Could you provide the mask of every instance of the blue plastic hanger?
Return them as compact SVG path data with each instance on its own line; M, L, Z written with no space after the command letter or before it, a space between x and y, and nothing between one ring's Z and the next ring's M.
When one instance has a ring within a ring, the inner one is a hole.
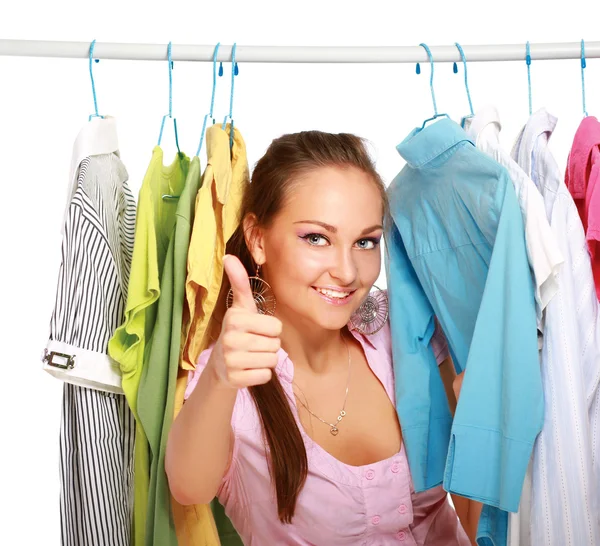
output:
M239 71L237 63L235 59L237 45L238 44L234 43L232 49L232 57L231 62L232 66L231 79L230 104L229 110L229 114L225 116L222 126L222 130L226 129L227 120L229 117L230 123L230 148L233 149L234 137L234 121L232 117L232 113L234 93L235 76L239 75Z
M173 68L172 53L172 44L173 43L169 42L168 47L168 58L169 80L169 112L167 115L163 116L161 126L158 142L157 146L161 145L165 122L167 116L173 120L176 144L179 156L182 157L182 153L179 146L178 133L177 128L177 124L176 120L172 115L172 72Z
M215 47L215 50L213 54L213 80L211 102L210 108L210 112L204 116L202 130L198 148L196 154L199 158L200 153L204 140L207 122L208 118L212 118L214 125L215 121L213 114L216 88L217 76L217 71L216 67L217 63L217 58L220 45L220 41ZM220 67L219 72L222 76L222 70Z
M469 104L470 114L462 118L460 126L464 128L466 120L473 117L474 113L470 93L468 82L467 65L466 58L463 49L457 41L455 44L458 49L461 56L464 68L464 74L465 86L468 100ZM455 61L453 68L454 73L458 73L457 63Z
M430 65L431 69L430 82L430 87L432 99L434 110L434 116L425 120L422 125L421 129L424 129L427 123L441 117L449 118L448 114L442 113L443 114L438 114L433 84L434 70L434 63L431 52L429 48L424 42L419 45L425 49L429 58ZM420 65L421 64L417 63L417 74L420 74Z
M529 111L530 117L532 114L532 98L531 75L531 70L530 72L531 64L531 59L530 44L527 40L526 47L526 60L528 79L528 87L529 107Z
M586 107L585 80L584 71L586 67L585 50L585 44L583 38L581 41L581 70L582 92L582 100L584 117L587 117L588 115Z
M89 54L89 70L91 81L93 97L95 113L90 115L88 121L91 121L93 117L98 117L103 119L105 117L98 114L98 109L96 92L94 79L93 72L93 53L95 46L96 40L93 40L90 47ZM96 59L95 62L98 63L100 59Z

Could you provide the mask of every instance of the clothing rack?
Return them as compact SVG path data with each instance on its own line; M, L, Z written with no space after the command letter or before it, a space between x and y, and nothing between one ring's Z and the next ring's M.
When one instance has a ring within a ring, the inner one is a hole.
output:
M236 46L235 59L239 62L295 63L405 63L428 62L428 57L424 48L418 45L410 46L368 46L362 47L330 46L246 46ZM46 41L0 39L0 56L48 57L53 58L89 58L90 42ZM136 60L167 60L167 44L137 44L97 42L92 56L97 59ZM487 61L521 61L526 59L526 44L480 45L463 46L465 57L468 62ZM581 59L582 54L582 42L565 42L561 43L530 43L530 59L537 60ZM216 45L172 45L172 61L185 61L212 62ZM437 62L461 62L461 57L456 45L430 46L433 60ZM600 58L600 41L585 42L585 58ZM216 60L226 62L231 60L233 45L220 45Z

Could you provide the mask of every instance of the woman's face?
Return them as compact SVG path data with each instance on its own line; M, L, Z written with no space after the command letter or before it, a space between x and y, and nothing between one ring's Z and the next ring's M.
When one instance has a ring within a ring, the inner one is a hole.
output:
M312 170L295 183L282 208L268 228L261 230L253 254L258 263L263 263L264 277L271 285L277 301L276 314L281 318L329 329L339 329L347 324L353 311L361 304L379 275L381 266L380 242L382 235L383 201L377 185L367 174L355 168L326 167Z

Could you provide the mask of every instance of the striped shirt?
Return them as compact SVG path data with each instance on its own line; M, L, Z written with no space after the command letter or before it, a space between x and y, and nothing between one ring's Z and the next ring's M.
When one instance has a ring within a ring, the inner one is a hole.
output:
M556 125L556 119L543 109L533 114L519 136L512 153L513 157L535 183L544 198L547 216L565 261L558 277L559 290L546 309L541 367L545 402L544 423L533 452L531 503L523 511L531 510L530 521L521 521L520 526L530 526L530 544L549 546L597 546L600 542L600 512L599 508L600 476L594 468L594 460L598 459L598 424L598 393L598 378L600 374L600 332L599 311L591 265L582 224L576 206L563 180L557 164L548 147L548 141ZM526 546L526 541L520 540L520 546ZM511 539L510 546L517 543Z
M116 154L86 157L80 165L77 188L70 202L63 229L62 257L54 310L52 315L50 339L60 341L88 350L106 354L108 341L123 319L125 299L132 255L135 220L135 201L126 183L127 175L125 167Z
M127 184L127 172L118 155L115 123L113 118L93 120L83 128L75 143L73 168L63 230L62 253L55 303L50 325L49 349L54 351L57 343L76 354L73 376L59 376L65 380L60 433L60 472L61 544L69 546L129 546L131 533L134 434L135 423L124 396L103 388L99 390L83 387L79 371L79 355L83 368L86 362L107 364L107 342L122 319L132 254L135 217L135 202ZM92 376L102 377L102 370L91 369Z

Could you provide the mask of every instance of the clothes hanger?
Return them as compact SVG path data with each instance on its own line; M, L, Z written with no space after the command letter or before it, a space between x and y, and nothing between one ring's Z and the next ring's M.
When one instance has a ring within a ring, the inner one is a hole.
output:
M215 49L213 55L213 79L210 112L204 116L203 123L200 140L196 154L197 157L199 157L200 153L204 140L207 122L208 118L212 118L213 124L215 123L215 119L213 114L216 88L217 78L217 71L216 66L218 53L220 45L220 42L216 44ZM222 76L223 72L222 65L222 61L219 68L219 76Z
M433 85L434 67L434 63L430 49L425 43L421 43L420 46L425 48L429 59L431 69L430 82L430 87L432 99L434 110L434 116L429 118L424 121L422 127L421 125L421 130L425 128L426 124L439 118L444 117L450 119L448 115L444 113L438 114L436 101L434 89ZM417 67L416 70L417 74L420 74L420 63L417 63Z
M230 103L229 114L225 116L221 129L225 131L228 117L230 120L230 149L234 148L233 147L234 137L234 121L232 117L232 112L234 92L234 88L235 78L239 73L238 65L235 59L237 45L238 44L234 43L232 49L232 58L231 62L232 66L231 80Z
M167 116L173 120L176 145L179 159L184 159L184 154L180 151L176 118L172 117L172 73L174 66L172 59L172 43L169 41L168 48L168 52L169 86L169 113L163 116L161 126L158 142L159 147L161 144L165 123ZM162 195L162 199L167 201L170 200L175 200L179 199L179 196L168 194Z
M581 41L581 70L582 92L582 101L584 117L588 117L586 106L585 80L584 71L587 65L585 55L585 44L583 38Z
M530 44L527 40L526 47L526 60L528 80L528 86L529 108L529 115L532 116L532 97L531 76L531 70L530 72L531 64L531 59Z
M98 110L97 99L94 79L93 72L93 54L95 46L96 40L94 39L91 44L89 52L89 70L91 81L95 113L90 115L88 121L91 121L93 117L104 119L104 116L98 114ZM99 59L95 59L95 63L99 63Z
M169 110L168 114L164 115L162 119L161 127L157 146L161 145L165 122L167 116L173 120L174 127L175 139L179 157L183 159L183 155L180 149L179 144L177 125L176 118L173 118L172 113L172 72L174 67L172 59L172 44L173 43L169 42L168 47L168 58L169 80Z
M464 68L464 75L465 87L469 104L470 114L465 116L461 120L461 127L464 128L467 119L474 117L474 113L470 93L468 82L467 65L466 58L463 49L457 41L455 44L458 49L461 56ZM453 68L454 73L458 73L458 67L455 61Z

